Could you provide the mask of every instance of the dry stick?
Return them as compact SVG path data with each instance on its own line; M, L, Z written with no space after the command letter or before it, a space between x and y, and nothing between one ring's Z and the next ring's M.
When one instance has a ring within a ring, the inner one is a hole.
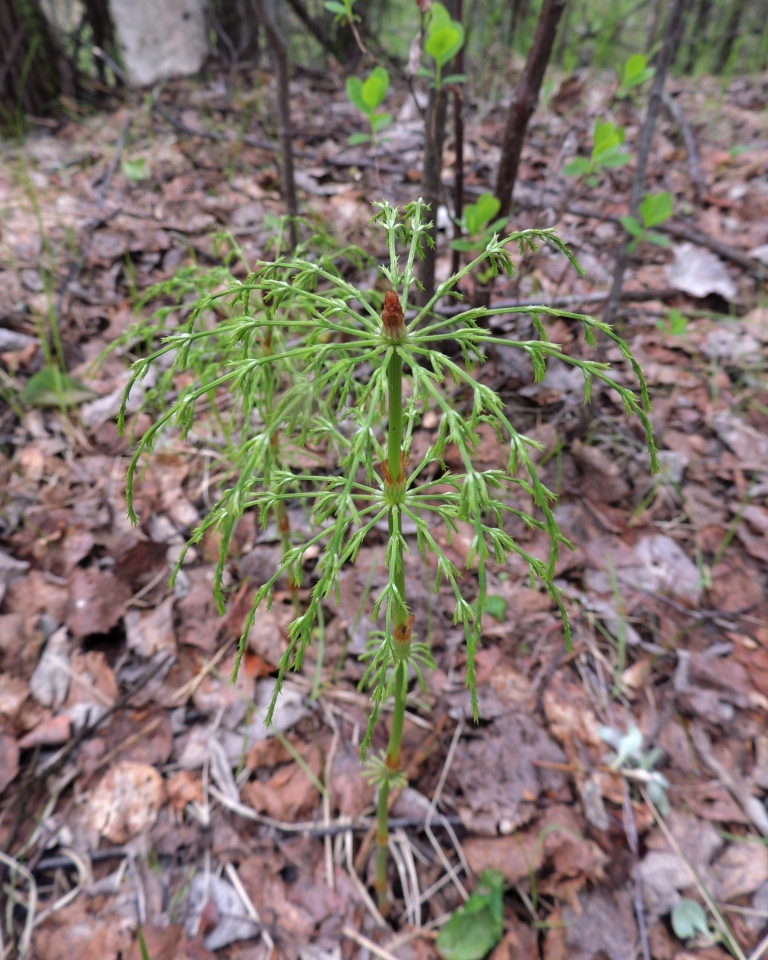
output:
M762 836L768 837L768 814L764 806L758 798L752 795L748 784L733 776L717 759L714 755L709 738L703 728L693 723L689 731L691 739L699 755L705 764L727 789Z
M686 0L673 0L665 31L665 37L656 66L645 120L641 132L635 172L630 199L629 216L639 219L639 208L643 194L645 174L656 120L662 100L663 86L679 42ZM613 322L617 309L628 257L628 242L622 241L615 267L612 288L602 319L608 323Z
M610 292L604 291L588 293L565 295L539 301L533 306L530 298L522 300L517 299L493 301L490 305L494 309L501 308L517 309L524 306L530 307L530 313L536 313L536 307L561 308L573 308L583 304L598 304L607 300ZM621 290L621 300L629 302L644 302L656 300L663 300L678 296L681 292L673 288L646 289L644 290ZM455 303L434 309L436 314L448 317L456 315L466 309L466 304Z
M717 905L701 880L695 868L682 849L658 811L643 785L639 785L638 789L663 835L676 855L688 866L694 879L694 883L711 914L719 930L734 956L739 960L746 960L745 955L730 929Z
M499 217L507 217L510 211L513 190L517 177L524 139L530 119L537 105L544 74L552 52L558 25L567 0L544 0L533 41L519 82L516 89L507 116L502 149L495 190L495 194L500 203Z
M447 92L445 88L438 90L432 88L430 92L425 124L425 139L422 181L422 198L430 205L432 224L429 233L434 243L424 243L424 256L418 266L418 278L423 288L416 296L417 303L423 305L429 302L434 294L435 282L437 223L437 214L441 193L441 180L447 99Z
M298 217L298 207L295 182L290 111L288 55L286 42L276 23L274 0L257 0L257 5L269 46L277 81L277 113L281 159L281 175L286 211L290 219L288 227L291 251L297 246L298 238L296 221Z
M321 28L317 21L311 16L301 0L287 0L290 6L298 18L327 53L336 59L338 58L330 38Z
M678 101L674 100L666 90L662 92L662 102L679 128L683 139L687 154L689 171L696 201L700 202L708 190L708 185L701 168L693 130Z
M464 84L456 83L453 88L454 135L455 148L454 197L454 228L453 235L456 240L460 239L462 234L460 222L463 213L464 197L464 117L463 112ZM456 55L455 67L458 74L463 74L465 65L464 45ZM461 252L453 249L451 270L453 274L459 272ZM463 22L463 0L455 0L455 20L459 23Z

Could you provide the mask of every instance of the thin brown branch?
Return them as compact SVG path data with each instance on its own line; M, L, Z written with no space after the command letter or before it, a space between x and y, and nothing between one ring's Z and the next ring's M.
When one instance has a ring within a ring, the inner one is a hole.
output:
M544 0L531 47L523 71L508 112L495 190L495 194L500 202L499 216L506 217L510 211L512 195L517 177L522 149L528 125L537 105L544 74L552 52L559 22L567 0Z

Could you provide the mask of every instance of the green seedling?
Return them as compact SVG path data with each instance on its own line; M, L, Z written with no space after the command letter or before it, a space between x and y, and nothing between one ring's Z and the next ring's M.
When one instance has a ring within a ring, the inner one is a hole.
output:
M158 363L185 370L191 353L218 342L229 361L216 377L192 384L171 401L140 440L127 475L127 500L134 523L133 489L139 465L163 431L175 424L185 436L202 416L197 405L222 396L243 413L237 477L195 531L189 543L197 543L209 529L219 530L222 551L213 586L222 609L224 605L224 565L233 528L245 511L253 509L264 526L281 504L304 504L313 527L299 537L296 531L268 581L257 590L233 667L236 675L257 607L269 604L280 577L301 578L306 563L312 587L303 609L289 626L287 649L280 660L274 697L266 718L269 724L287 670L300 668L320 620L322 605L339 596L341 573L382 522L389 532L383 556L385 584L374 601L372 618L379 627L371 635L361 687L370 691L370 714L362 746L368 778L378 786L375 885L382 911L387 905L388 802L391 789L405 784L401 750L406 704L413 681L423 682L423 670L433 664L430 646L414 635L403 558L415 548L435 572L435 593L443 585L452 598L454 622L463 626L467 647L467 681L476 718L475 659L486 601L488 565L504 565L513 554L527 562L532 584L541 583L562 613L566 643L570 643L567 613L554 577L560 547L570 545L559 529L552 508L553 494L543 485L530 451L540 446L517 430L498 394L475 377L489 345L516 347L530 359L537 382L545 377L549 362L564 362L582 371L587 402L593 381L602 381L619 394L626 411L642 421L654 472L657 468L645 380L626 343L605 322L543 306L468 309L450 318L435 315L435 308L468 274L486 265L509 274L514 270L508 247L531 253L541 243L551 244L579 269L571 252L551 229L532 229L492 238L478 256L438 286L433 296L406 321L415 288L414 266L430 234L421 199L400 210L383 201L373 222L384 232L389 263L380 266L386 292L361 289L336 270L302 256L259 263L251 276L200 298L184 326L171 333L153 353L134 364L122 409L135 385ZM582 325L586 341L594 348L598 332L613 341L638 379L639 395L616 381L608 364L569 356L547 338L542 318L562 315ZM276 436L290 437L295 447L307 451L322 449L339 464L332 472L292 469L269 455ZM499 339L482 324L491 316L511 312L531 314L537 335L531 340ZM488 424L508 447L504 468L487 470L476 465L480 424ZM505 530L505 519L514 517L548 536L550 548L545 560L530 554ZM431 410L440 416L434 442L417 462L410 462L412 440L424 414ZM473 535L463 576L443 548L461 524L468 524ZM387 746L380 753L369 749L382 707L393 701ZM447 444L454 444L463 467L456 473L444 469ZM198 324L226 303L232 314L211 328ZM263 401L267 371L277 387L269 411ZM451 394L469 397L467 408L457 408ZM444 351L446 341L456 346L460 362ZM264 350L264 338L270 330L276 349ZM434 464L443 469L438 479L427 479ZM414 542L406 540L404 524L415 530Z
M447 76L442 75L443 68L451 61L463 46L465 38L465 31L461 22L453 20L445 6L436 0L431 5L430 16L424 48L425 53L434 60L435 68L421 68L416 75L429 78L438 92L445 84L464 82L465 76L456 74Z
M600 727L599 733L602 740L615 751L615 755L609 759L609 765L612 770L619 771L628 779L642 784L662 816L667 816L670 806L666 792L669 787L669 781L654 768L664 754L660 748L655 748L647 753L643 751L643 735L637 726L632 725L627 733L623 734L611 727Z
M672 308L668 313L666 317L658 320L656 325L659 330L666 335L679 336L684 336L687 331L688 321L685 315L677 308Z
M351 23L361 20L353 11L354 4L356 0L331 0L325 0L324 5L326 9L334 14L334 19L338 22L345 20Z
M647 242L666 247L670 245L669 237L651 229L667 221L673 214L673 200L671 194L665 191L657 194L646 194L638 209L640 220L630 215L620 217L620 222L633 238L628 245L628 251L633 252L641 242Z
M127 158L122 160L121 167L123 173L127 179L133 182L140 182L148 179L150 175L144 158L140 157L132 160Z
M699 902L691 899L683 898L677 902L671 913L671 922L673 930L678 939L685 941L696 940L698 946L710 946L723 940L721 933L711 928L705 909Z
M623 126L617 125L610 121L603 121L596 119L593 132L593 147L590 157L576 157L563 167L563 175L583 178L591 188L597 185L600 174L607 168L615 168L626 165L632 157L621 149L624 143L625 131Z
M482 960L501 940L503 933L503 903L504 877L499 871L482 871L481 881L464 905L454 913L440 931L436 943L437 951L444 960Z
M97 398L98 394L78 380L69 376L53 365L46 365L30 377L20 394L21 403L28 407L46 407L57 408L75 406Z
M619 72L619 85L616 95L617 100L631 95L634 91L654 76L655 68L648 66L648 61L645 55L640 52L629 57Z
M391 114L384 112L377 112L387 93L389 84L389 76L387 70L380 66L376 66L366 80L362 81L357 77L349 77L346 85L347 95L352 104L366 116L370 125L370 134L358 133L351 135L348 139L348 143L352 145L374 141L378 133L391 122Z
M487 192L480 195L476 202L465 206L461 222L463 230L468 238L454 240L451 244L452 249L469 252L482 250L486 247L493 233L501 229L506 223L506 218L493 219L500 208L500 201L493 195Z

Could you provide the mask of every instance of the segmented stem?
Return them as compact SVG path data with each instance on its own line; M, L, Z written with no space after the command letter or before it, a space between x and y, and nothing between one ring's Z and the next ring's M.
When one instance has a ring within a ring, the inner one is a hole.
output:
M400 771L401 749L408 679L408 658L397 659L394 669L393 685L395 701L385 763L385 774L379 783L374 884L377 894L379 909L384 915L387 911L388 811L390 785ZM391 352L388 369L388 414L387 483L395 486L404 482L402 449L403 435L402 382L402 360L396 349ZM398 640L411 630L405 598L405 583L402 538L398 535L395 571L395 583L399 599L394 601L390 625L392 636L388 638L394 649ZM390 537L402 532L402 507L394 503L389 510L388 520Z

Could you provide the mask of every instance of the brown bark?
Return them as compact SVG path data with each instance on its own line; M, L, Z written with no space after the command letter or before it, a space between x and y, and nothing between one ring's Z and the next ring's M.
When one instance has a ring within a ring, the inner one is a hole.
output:
M441 182L447 101L447 93L444 88L439 91L430 90L426 119L424 159L422 177L422 198L430 205L432 226L429 231L434 245L425 245L424 256L418 266L418 278L423 288L417 295L417 302L423 305L433 296L435 287L436 242L437 234L437 213L441 195Z
M462 216L464 201L464 119L463 108L464 86L456 83L453 88L454 138L455 159L454 178L454 239L460 239L462 232L459 222ZM455 66L456 72L460 75L464 73L465 60L464 55L464 46L456 55ZM463 22L463 0L455 0L454 19L459 22ZM451 272L456 273L460 266L460 251L454 250L452 254L452 261Z
M216 0L211 6L217 35L218 49L233 66L245 62L257 66L259 58L259 21L256 0Z
M17 122L20 114L44 115L53 109L59 95L70 91L62 58L62 53L38 0L0 0L0 125L13 127Z
M501 203L499 217L506 217L510 211L512 195L518 172L522 148L529 121L537 105L539 94L545 71L551 55L559 21L568 0L544 0L532 44L523 71L508 112L502 148L502 154L496 182L495 195Z
M290 110L288 53L286 40L277 24L274 0L256 0L260 19L264 29L275 71L277 84L277 113L281 158L281 174L283 197L287 214L291 219L289 226L289 236L292 250L297 245L298 239L296 219L298 215L298 207L295 183Z
M639 216L638 211L644 192L644 180L656 120L662 101L664 85L667 73L673 62L681 37L686 0L672 0L671 10L664 30L664 41L655 66L655 71L645 120L641 131L634 177L630 199L629 214L637 219ZM608 323L612 322L618 306L628 256L627 243L622 243L615 267L612 288L602 319Z

